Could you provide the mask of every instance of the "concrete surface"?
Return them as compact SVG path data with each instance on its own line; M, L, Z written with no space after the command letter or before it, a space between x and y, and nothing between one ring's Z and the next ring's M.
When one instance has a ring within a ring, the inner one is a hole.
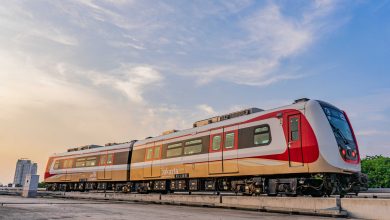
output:
M372 199L352 198L346 198L342 199L341 207L348 212L350 217L368 219L382 219L386 220L390 219L390 199Z
M236 196L228 196L223 198L222 203L227 205L234 206L243 206L264 207L268 207L298 209L308 209L312 210L331 209L336 209L336 198L322 198L300 197L258 197Z
M330 219L325 217L302 216L248 211L227 209L194 207L184 206L160 205L148 203L126 202L92 201L64 199L26 198L11 196L0 196L0 219L38 219L42 220L47 219L135 219L165 219L176 220L183 219L190 220L194 219L211 220L255 219L274 220L290 219L293 218L296 220L323 219Z

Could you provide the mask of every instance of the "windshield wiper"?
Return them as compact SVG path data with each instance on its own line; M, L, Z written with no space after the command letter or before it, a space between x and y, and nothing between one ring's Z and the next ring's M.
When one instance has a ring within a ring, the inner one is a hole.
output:
M339 129L330 122L329 122L334 132L336 132L343 140L345 144L349 144L349 143L348 139L344 136L340 130L341 129Z

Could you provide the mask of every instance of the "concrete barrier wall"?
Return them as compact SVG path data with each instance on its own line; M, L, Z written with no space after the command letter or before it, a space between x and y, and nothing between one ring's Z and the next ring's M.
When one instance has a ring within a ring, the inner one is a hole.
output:
M91 193L67 192L64 197L92 199L109 199L116 200L139 201L147 201L182 204L191 204L208 205L224 207L229 207L262 209L266 207L293 209L321 210L326 209L337 209L337 205L336 198L321 198L299 197L259 197L237 196L227 196L205 195L180 195L170 194L166 195L154 194L140 194L104 193Z
M182 203L206 205L213 205L227 207L259 208L269 207L293 209L309 209L314 210L329 209L333 209L337 208L336 198L321 198L299 197L260 197L238 196L227 196L205 195L180 195L170 194L166 195L154 194L140 194L104 193L90 193L70 192L66 192L64 197L94 199L110 199L117 200L140 201L149 201L169 203Z
M107 196L113 197L113 198L121 200L136 201L144 201L155 202L159 202L161 199L161 195L159 194L107 194Z
M67 197L74 198L95 199L108 199L117 200L138 201L158 201L162 198L160 198L161 194L132 194L112 193L90 193L70 192L66 192L64 196Z
M73 198L80 198L91 199L100 198L100 197L104 198L104 193L103 195L100 193L93 194L91 193L86 193L74 192L71 192L67 193L62 193L59 195L58 196L68 197Z
M390 199L375 199L349 198L343 198L341 202L341 206L343 210L345 210L349 213L349 217L357 218L370 219L390 219Z
M221 196L205 195L162 195L161 198L161 202L166 202L181 203L194 204L205 205L209 205L214 206L220 203L221 203Z
M221 196L211 195L184 195L170 194L166 195L154 194L140 194L104 193L91 193L67 192L61 197L92 199L106 199L130 201L140 201L161 203L195 205L221 207L228 208L237 208L263 210L281 212L292 212L310 214L317 214L331 216L346 216L347 212L349 217L367 219L390 219L390 199L347 198L340 199L338 198L322 198L300 197L258 197L225 195Z
M333 209L337 209L336 198L319 198L297 197L254 197L232 196L224 196L222 199L222 204L226 206L247 207L257 208L262 209L265 207L281 208L290 209L299 209L314 210Z

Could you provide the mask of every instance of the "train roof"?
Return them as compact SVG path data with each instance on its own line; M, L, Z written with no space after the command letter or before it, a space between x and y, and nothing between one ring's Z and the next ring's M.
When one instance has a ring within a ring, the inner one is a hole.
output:
M263 115L280 110L291 109L304 109L306 103L310 101L316 101L318 100L311 100L304 98L295 100L294 103L280 107L266 110L264 110L241 116L212 123L198 127L195 127L173 132L169 134L152 137L137 141L134 140L129 142L108 146L104 146L96 148L76 151L59 153L53 153L52 157L64 156L68 156L78 154L92 153L102 151L119 149L129 147L127 148L131 148L134 144L134 147L142 145L149 144L154 142L158 142L174 138L179 136L183 136L191 134L204 132L210 130L214 128L221 127L237 123L244 121ZM318 101L319 102L325 103L326 102Z
M131 148L133 144L135 142L133 139L133 141L122 143L114 145L107 146L103 146L95 148L83 150L74 151L59 153L55 153L51 155L52 157L65 156L70 156L80 154L94 153L95 152L113 150L127 148ZM131 150L133 149L129 149Z
M137 141L134 145L134 147L141 145L149 144L149 143L162 141L180 136L191 134L204 132L209 130L213 128L226 126L232 124L238 123L244 121L263 115L280 110L291 109L304 109L305 104L310 100L305 98L301 99L295 100L293 104L288 105L276 108L265 110L258 112L229 119L209 124L199 127L189 128L165 135L155 136L157 137L152 137L142 140ZM315 99L310 101L316 101Z

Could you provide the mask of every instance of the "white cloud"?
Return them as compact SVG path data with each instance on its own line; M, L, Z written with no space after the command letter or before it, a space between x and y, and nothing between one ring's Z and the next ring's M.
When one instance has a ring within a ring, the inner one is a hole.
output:
M236 53L228 62L221 65L217 65L195 71L197 75L201 76L198 81L201 85L217 79L227 80L234 83L259 86L266 86L280 81L301 78L305 76L303 75L285 67L281 68L281 62L286 59L291 58L307 50L313 43L317 39L324 33L323 27L327 25L326 18L334 11L336 7L333 1L316 1L303 12L303 18L296 18L283 15L280 6L274 3L269 3L264 7L242 20L240 24L240 28L248 33L247 36L242 39L230 42L224 47L227 51L227 54Z
M114 83L115 87L125 93L128 97L130 99L135 102L143 102L142 94L145 89L149 86L151 87L155 87L157 83L161 81L162 77L160 73L150 67L142 66L131 68L126 71L126 75L127 79L123 81L121 80L116 80Z
M57 43L70 46L75 46L79 43L77 38L60 27L50 24L50 21L38 20L38 16L30 11L25 9L22 5L6 3L0 8L0 15L2 18L0 21L0 27L4 30L0 32L4 36L11 35L8 40L13 40L21 44L31 43L32 45L35 43L29 42L32 38L39 39L46 39L51 41Z
M61 2L49 2L44 6L57 11L61 18L39 15L39 6L35 12L22 4L11 4L9 9L15 13L10 13L4 8L0 9L0 14L4 14L3 25L15 29L21 42L30 42L34 40L33 36L47 39L68 46L78 46L77 50L64 50L77 56L77 52L82 51L83 55L93 58L102 55L116 63L109 69L114 69L130 60L136 66L141 64L156 65L163 67L175 67L168 70L173 74L197 76L198 84L203 85L212 81L221 80L244 85L266 86L277 82L305 77L295 68L288 68L280 63L298 55L307 50L324 32L325 27L329 24L328 18L337 8L335 1L321 0L311 2L302 8L301 16L286 15L282 9L284 5L268 2L259 7L254 1L239 1L199 3L195 2L185 7L176 5L171 2L103 1L84 0L80 1L71 1L68 5ZM236 15L250 7L255 8L254 12ZM92 50L105 50L104 54L93 54ZM81 61L90 65L84 57ZM235 15L239 18L230 18ZM225 28L231 32L226 33Z
M202 111L210 115L210 118L211 116L216 114L215 110L210 106L206 104L200 104L202 105L198 105L197 108Z
M244 20L243 25L244 29L249 32L249 36L243 44L246 45L256 46L255 49L260 50L259 52L269 57L281 58L292 55L305 48L310 42L312 38L310 30L300 22L282 15L280 7L274 4L269 4L264 8L255 13L254 15Z
M163 77L158 71L153 68L149 66L136 66L134 67L125 65L118 69L111 71L110 74L105 74L93 72L88 74L95 85L102 85L109 86L123 93L129 100L133 102L140 103L144 102L144 98L142 96L145 90L152 88L156 89L159 86L163 79Z

